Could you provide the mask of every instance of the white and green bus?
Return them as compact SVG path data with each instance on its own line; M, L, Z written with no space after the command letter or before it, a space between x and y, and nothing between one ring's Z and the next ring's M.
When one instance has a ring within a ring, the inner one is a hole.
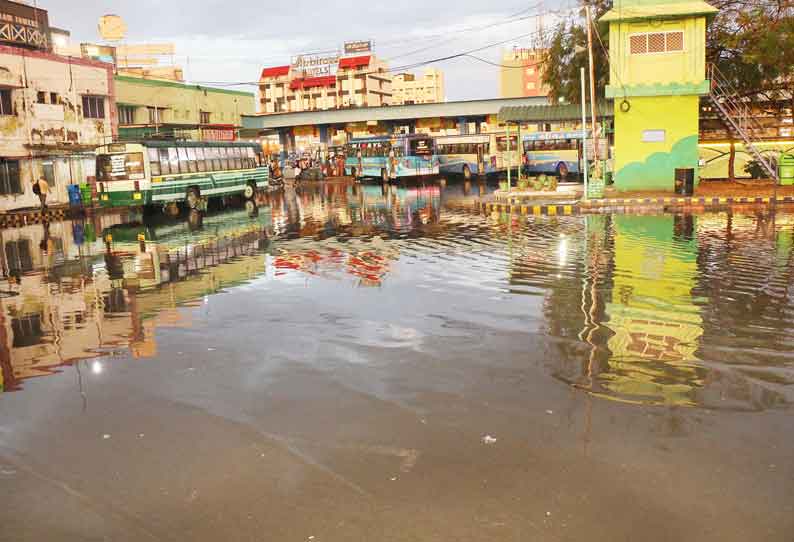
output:
M158 206L175 208L178 203L183 202L191 209L199 209L206 199L240 195L250 200L254 197L257 190L267 188L269 181L269 170L260 146L254 143L230 142L200 142L145 141L133 143L116 143L99 147L96 152L97 193L101 207Z

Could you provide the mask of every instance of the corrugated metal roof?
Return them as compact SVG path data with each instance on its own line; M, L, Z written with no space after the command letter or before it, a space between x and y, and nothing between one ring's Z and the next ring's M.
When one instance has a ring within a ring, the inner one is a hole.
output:
M719 12L718 9L701 0L685 0L676 2L661 2L645 5L636 5L624 6L612 9L599 19L599 22L605 22L680 17L699 15L712 16Z
M504 107L499 111L498 118L499 122L555 122L581 120L581 105L577 104L566 104L562 105L537 105ZM598 106L598 117L614 117L614 110L611 103L601 102ZM588 105L587 112L588 118L590 115L590 108Z
M546 97L526 97L435 103L353 108L268 114L261 113L241 116L243 127L247 129L259 130L282 129L299 126L312 126L375 121L408 121L429 118L474 118L498 114L501 108L508 106L540 104L548 102Z

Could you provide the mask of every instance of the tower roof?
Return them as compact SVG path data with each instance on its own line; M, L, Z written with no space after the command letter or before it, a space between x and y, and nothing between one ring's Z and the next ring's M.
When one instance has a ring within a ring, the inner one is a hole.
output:
M675 18L699 16L713 17L720 11L702 0L616 0L613 9L602 16L599 22L604 23L620 21L628 21L648 19Z

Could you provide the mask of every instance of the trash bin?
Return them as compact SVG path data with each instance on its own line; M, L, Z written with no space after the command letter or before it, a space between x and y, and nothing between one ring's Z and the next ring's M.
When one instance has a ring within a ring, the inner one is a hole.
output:
M92 186L89 184L81 184L80 188L82 199L83 204L90 204L92 201Z
M81 193L79 185L75 184L70 184L67 188L70 206L75 207L82 205L82 200Z
M692 168L675 169L675 190L676 194L684 196L692 196L694 193L694 174L695 170Z
M785 153L781 153L778 163L778 169L779 185L794 185L794 155Z

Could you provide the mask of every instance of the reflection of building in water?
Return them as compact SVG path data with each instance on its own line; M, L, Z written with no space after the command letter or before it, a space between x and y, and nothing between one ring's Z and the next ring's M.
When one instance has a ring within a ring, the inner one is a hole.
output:
M96 358L128 346L134 358L156 356L156 329L164 327L185 327L191 325L190 313L179 309L208 295L244 282L264 273L265 267L261 254L268 235L259 227L243 232L238 228L227 229L228 236L213 241L205 238L193 244L180 244L185 251L175 263L168 259L174 251L169 251L167 237L162 245L148 241L145 252L136 244L119 242L120 251L105 259L98 248L104 246L103 239L79 244L67 239L60 245L63 255L52 263L42 256L36 244L41 234L42 226L32 226L17 230L4 230L1 235L13 237L8 242L17 245L26 241L31 246L30 261L24 259L24 272L11 274L0 283L0 390L17 390L24 379L52 374L62 367L87 359ZM50 226L51 235L59 235L72 229L76 223L64 222ZM66 255L82 254L82 259L67 259Z
M277 278L288 276L290 272L297 271L310 276L336 280L346 277L354 277L360 286L380 286L392 268L391 264L399 258L399 249L397 245L377 238L368 243L353 241L344 244L328 241L312 243L311 248L306 248L302 242L293 243L285 242L279 243L274 263Z
M611 299L606 305L606 324L614 334L608 341L607 346L611 353L608 372L599 375L603 386L621 397L677 404L693 403L693 392L704 383L698 369L696 352L703 330L699 307L693 303L692 291L697 279L697 244L691 236L675 239L674 234L682 227L678 224L682 219L691 217L618 215L613 217L614 231L614 281Z

